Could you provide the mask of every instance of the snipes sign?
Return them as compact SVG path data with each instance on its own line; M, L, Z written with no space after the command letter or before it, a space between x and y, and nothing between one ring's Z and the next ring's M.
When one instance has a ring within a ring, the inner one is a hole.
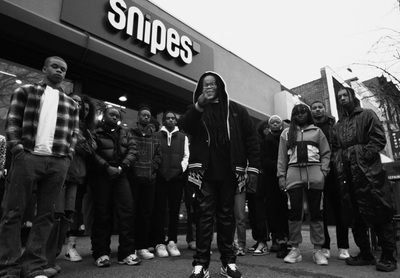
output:
M122 0L86 0L84 1L78 0L63 1L61 16L61 20L77 27L87 32L111 43L110 47L117 46L163 66L169 68L186 76L196 79L206 70L213 69L213 52L212 48L193 39L193 37L177 27L180 24L182 28L192 31L165 12L148 2L144 1ZM168 21L174 22L175 26L171 23ZM142 2L142 6L138 5Z

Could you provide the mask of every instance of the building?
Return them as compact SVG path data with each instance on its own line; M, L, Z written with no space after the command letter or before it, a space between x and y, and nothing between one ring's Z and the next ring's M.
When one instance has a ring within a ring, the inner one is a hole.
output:
M160 119L160 114L168 108L182 114L192 102L192 93L201 74L209 70L216 71L224 77L231 99L245 106L255 121L268 119L270 115L279 114L275 109L275 95L283 91L280 82L209 39L204 35L191 28L149 1L141 0L128 1L124 0L33 0L29 1L19 0L7 1L0 1L0 39L2 43L2 50L0 54L0 118L4 121L8 107L9 97L18 84L30 83L37 79L46 57L55 55L64 58L68 64L67 80L66 84L69 91L79 94L85 94L95 99L126 107L127 116L125 120L128 127L136 124L136 110L141 101L151 104L153 114ZM120 101L120 97L125 97L126 101ZM0 130L4 134L4 123Z

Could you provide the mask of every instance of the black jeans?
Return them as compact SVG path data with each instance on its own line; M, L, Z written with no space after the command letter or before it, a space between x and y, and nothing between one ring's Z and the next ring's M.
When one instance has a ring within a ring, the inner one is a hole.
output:
M237 181L203 181L202 187L196 191L196 207L197 216L196 231L197 229L196 242L197 249L194 257L193 266L200 265L207 269L210 262L210 250L213 234L214 216L216 216L217 226L217 243L219 251L221 255L220 260L224 266L230 263L235 263L236 259L232 246L234 238L235 225L234 210L234 203L237 186Z
M168 181L162 180L158 180L156 184L154 205L151 224L150 246L154 246L165 243L165 222L166 211L168 211L168 241L172 241L177 242L177 237L179 221L179 215L183 192L183 188L184 182L183 178L175 178Z
M265 242L269 240L269 233L267 227L267 221L265 196L266 192L265 185L267 181L264 174L260 174L258 178L257 188L256 193L247 194L249 215L249 221L252 231L252 238L258 242Z
M123 173L116 179L111 180L105 175L100 173L97 175L93 175L92 192L93 197L94 213L91 240L92 244L93 258L96 259L104 255L110 255L111 251L110 247L113 228L113 218L115 210L119 223L119 236L118 259L122 260L135 252L135 244L134 229L135 225L134 218L134 209L131 191L126 175Z

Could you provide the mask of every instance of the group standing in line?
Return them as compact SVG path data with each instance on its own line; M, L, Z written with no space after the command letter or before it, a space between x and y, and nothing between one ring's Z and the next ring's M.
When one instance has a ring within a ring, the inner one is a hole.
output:
M386 143L383 127L373 111L361 108L353 89L344 87L338 91L339 117L338 122L327 114L323 101L314 101L311 105L297 104L292 110L289 128L285 128L281 117L273 114L258 133L246 109L230 99L225 81L218 73L209 71L201 75L193 94L193 103L182 117L168 110L163 114L161 130L152 117L150 105L144 103L139 106L137 127L122 127L123 113L118 107L104 106L101 120L94 129L94 106L89 97L65 94L61 85L67 71L67 64L61 57L53 56L45 60L43 68L44 79L37 84L20 86L12 96L6 124L6 140L0 140L3 147L6 143L13 159L4 186L3 209L0 228L0 276L10 278L39 278L52 277L61 271L56 261L67 235L69 242L63 257L73 262L83 261L77 250L77 232L86 187L92 201L90 233L94 263L97 267L109 267L112 263L110 246L112 233L117 229L119 239L117 260L120 265L137 265L147 259L181 256L177 243L179 213L183 192L190 219L187 235L188 247L195 251L190 278L208 278L214 225L216 220L217 243L221 262L220 275L233 278L242 278L235 258L246 254L245 203L248 198L253 236L257 243L246 250L256 255L265 255L273 251L288 264L303 260L299 246L302 242L301 229L305 215L309 215L311 242L314 246L313 259L317 265L327 265L330 257L330 239L327 227L327 204L332 207L335 218L339 257L349 265L375 265L378 271L394 271L398 266L393 254L396 248L395 235L390 221L393 213L388 181L378 155ZM32 195L36 195L36 215L23 254L21 243L22 217ZM371 225L376 231L383 252L378 262L372 254L367 230ZM350 256L348 233L350 226L360 252L357 256ZM0 179L4 176L5 148L1 148ZM167 234L164 227L167 207L169 212ZM237 230L237 250L235 250L234 230ZM267 242L271 238L272 244L270 251Z

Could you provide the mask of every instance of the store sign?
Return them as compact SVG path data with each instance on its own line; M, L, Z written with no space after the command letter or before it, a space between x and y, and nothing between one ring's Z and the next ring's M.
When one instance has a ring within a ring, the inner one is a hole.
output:
M104 41L107 50L114 49L113 53L120 53L119 58L126 52L133 54L150 63L149 66L143 64L142 68L152 73L151 68L154 64L158 65L196 81L206 70L214 70L214 49L206 43L207 39L200 36L196 41L193 37L199 34L182 24L171 16L147 1L125 0L69 0L62 2L62 8L60 18L62 22L79 28L87 34L87 43L88 50L107 53L105 49L92 48L91 39ZM126 63L133 61L127 58Z
M158 19L151 21L151 16L142 12L138 7L134 6L128 7L125 1L121 0L109 0L110 8L107 14L108 21L114 29L125 32L129 36L133 36L139 41L144 43L150 47L150 51L154 56L157 52L166 51L172 58L180 58L184 63L189 64L193 61L193 42L188 36L179 34L178 31L173 28L167 28L162 21ZM200 52L200 48L199 45L196 49L196 54Z

